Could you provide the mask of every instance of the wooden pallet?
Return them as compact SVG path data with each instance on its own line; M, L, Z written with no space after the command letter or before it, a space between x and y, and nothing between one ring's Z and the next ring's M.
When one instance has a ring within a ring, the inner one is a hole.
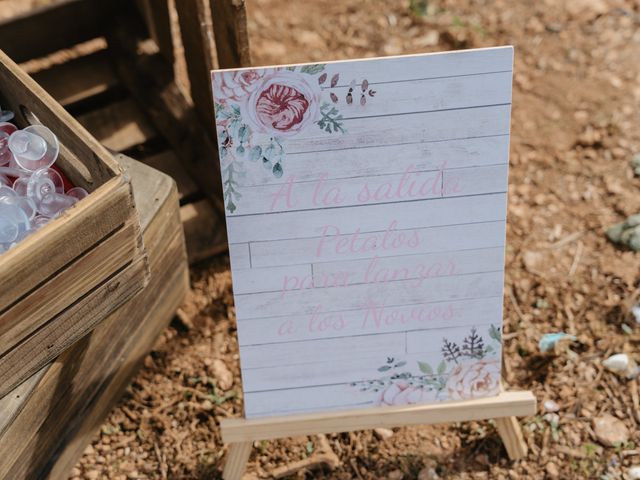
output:
M242 66L250 63L244 1L232 0L175 0L176 11L170 11L167 0L141 0L134 2L119 0L63 0L0 24L0 45L9 45L7 53L32 71L34 78L109 150L126 154L172 176L177 182L190 263L194 263L227 249L214 128L209 69ZM190 89L186 93L176 83L174 63L189 57L186 72ZM13 42L17 31L32 32L27 42ZM216 46L210 33L213 26ZM175 32L178 23L181 33Z

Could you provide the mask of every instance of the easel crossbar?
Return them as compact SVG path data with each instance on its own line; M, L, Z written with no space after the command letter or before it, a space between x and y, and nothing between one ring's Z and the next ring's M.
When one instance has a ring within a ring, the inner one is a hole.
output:
M371 408L251 419L223 419L220 424L223 443L234 443L327 433L343 432L376 428L468 421L532 415L536 413L536 399L531 391L505 391L494 397L454 402L446 402L435 404Z

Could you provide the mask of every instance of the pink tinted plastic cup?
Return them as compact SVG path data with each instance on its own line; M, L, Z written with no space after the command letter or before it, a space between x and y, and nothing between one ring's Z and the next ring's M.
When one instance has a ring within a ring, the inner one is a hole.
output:
M9 122L0 122L0 131L7 133L9 135L18 130L18 128L13 124Z

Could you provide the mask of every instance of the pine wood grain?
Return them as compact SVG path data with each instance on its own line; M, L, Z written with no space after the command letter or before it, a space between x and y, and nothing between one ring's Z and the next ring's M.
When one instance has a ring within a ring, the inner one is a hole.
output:
M168 62L172 64L174 60L174 49L171 24L171 18L169 8L168 0L140 0L137 2L142 13L152 38L158 46L159 50Z
M28 11L24 14L10 18L0 23L0 44L7 54L12 57L15 61L20 62L43 56L61 49L70 47L84 41L101 36L108 24L109 20L125 1L121 0L104 1L100 0L63 0L50 3Z
M125 265L139 255L138 246L134 239L137 226L130 222L116 231L113 235L73 261L68 267L52 278L38 286L30 295L0 315L0 366L2 362L2 355L12 348L42 325L52 320L52 315L57 315L69 307L69 302L80 300L112 274L114 264ZM34 302L31 296L39 300Z
M157 136L157 132L133 99L125 99L79 116L78 120L98 141L111 150L119 152L143 143Z
M393 427L426 424L444 423L530 415L536 412L536 399L530 391L501 392L498 396L464 401L434 404L373 408L270 417L251 419L225 419L221 421L221 433L224 443L234 443L324 433L343 432L381 427Z
M0 358L0 397L4 396L23 381L88 333L107 316L130 299L145 286L148 279L148 270L147 259L143 257L136 260L115 274L110 276L99 286L88 293L79 301L67 307L65 311L44 324L32 334L16 344Z
M247 23L247 14L244 0L209 0L211 8L214 31L219 68L226 68L245 67L251 65L251 61Z
M89 55L83 56L38 72L33 75L34 80L40 85L64 107L116 89L119 83L112 66L109 61L109 57L107 51L100 51Z
M191 96L196 110L204 126L209 129L213 138L215 138L215 125L212 93L211 89L210 72L215 66L216 62L211 23L206 13L204 0L176 0L176 8L180 25L180 29L185 56L188 60L187 65Z

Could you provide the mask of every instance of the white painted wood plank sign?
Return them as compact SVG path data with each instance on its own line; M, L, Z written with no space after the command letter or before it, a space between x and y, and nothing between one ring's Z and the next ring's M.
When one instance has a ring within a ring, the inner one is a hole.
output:
M370 406L424 403L497 395L500 381L503 279L513 48L498 48L302 65L213 71L212 80L237 319L246 416L250 417Z

